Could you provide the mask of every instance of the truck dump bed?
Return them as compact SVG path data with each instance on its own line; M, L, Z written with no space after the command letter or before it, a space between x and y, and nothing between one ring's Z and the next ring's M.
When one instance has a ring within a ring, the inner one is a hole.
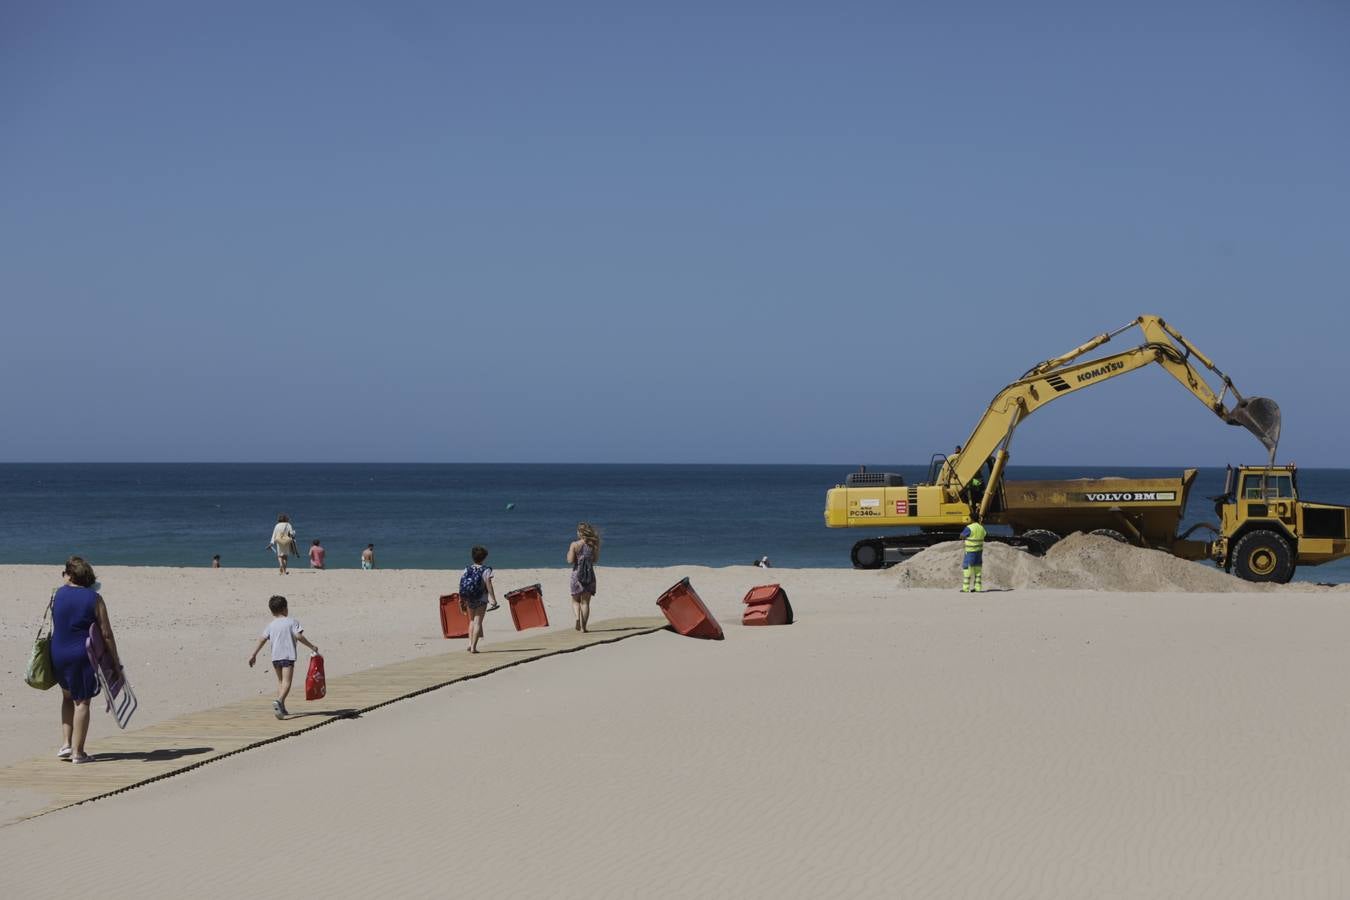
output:
M1110 529L1121 533L1133 543L1148 546L1169 547L1174 541L1197 470L1188 468L1179 478L1112 478L1047 481L1003 481L1001 507L990 519L1011 526L1017 535L1032 529L1044 529L1063 536L1076 531L1089 532L1100 529Z

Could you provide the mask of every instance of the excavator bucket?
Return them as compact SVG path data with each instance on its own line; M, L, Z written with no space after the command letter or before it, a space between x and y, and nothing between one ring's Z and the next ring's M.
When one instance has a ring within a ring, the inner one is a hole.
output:
M1273 456L1279 442L1282 422L1280 408L1274 400L1262 397L1251 397L1240 400L1225 420L1232 425L1240 425L1254 434Z

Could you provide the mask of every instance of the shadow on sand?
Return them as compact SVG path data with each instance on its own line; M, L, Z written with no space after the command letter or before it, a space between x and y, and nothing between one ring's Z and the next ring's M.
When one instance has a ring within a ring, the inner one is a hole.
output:
M90 754L91 760L95 762L106 761L121 761L132 760L146 762L155 762L172 761L185 757L213 753L215 748L209 747L196 747L192 748L168 749L160 749L142 752L107 752Z
M322 709L295 713L294 711L287 716L287 720L292 719L306 717L319 717L349 719L355 719L360 718L360 711L355 709Z

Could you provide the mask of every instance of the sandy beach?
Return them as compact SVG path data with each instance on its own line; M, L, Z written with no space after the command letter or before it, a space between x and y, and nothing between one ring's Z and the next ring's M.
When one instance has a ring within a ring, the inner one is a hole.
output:
M0 894L32 898L92 890L115 897L237 896L263 877L270 888L339 897L434 896L465 892L561 896L1196 897L1343 897L1350 876L1343 845L1350 803L1344 748L1350 743L1349 664L1341 636L1350 628L1346 591L1298 589L1196 593L1017 588L976 595L912 586L914 572L730 568L602 569L594 617L650 615L661 590L687 575L728 631L725 642L702 642L663 632L497 672L120 795L0 829ZM449 572L308 572L103 568L98 573L142 705L134 727L251 695L266 704L272 675L244 664L271 592L283 592L328 659L329 676L461 646L437 633L435 596L453 589ZM22 668L55 571L0 566L0 644L8 673L0 688L0 765L56 749L57 698L22 685ZM765 580L786 586L799 620L789 628L741 628L740 596ZM498 572L500 588L542 583L553 628L571 628L564 569ZM486 643L515 636L504 608L489 616ZM116 726L97 709L88 749Z
M1350 419L1335 413L1349 372L1350 2L1149 4L87 3L0 1L3 146L0 500L0 900L665 900L1350 900ZM796 621L747 627L745 595L766 584L786 589ZM497 608L481 616L476 571L464 580L465 612L442 605L474 558L495 570ZM33 643L64 577L50 660ZM599 585L582 634L568 591ZM656 602L687 580L709 610ZM538 586L514 611L547 625L517 632L506 593Z

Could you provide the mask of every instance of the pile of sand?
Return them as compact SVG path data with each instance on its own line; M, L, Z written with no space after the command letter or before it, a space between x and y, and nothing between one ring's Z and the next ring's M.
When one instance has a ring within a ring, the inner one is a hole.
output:
M1043 558L999 543L987 543L984 550L983 581L985 588L1018 589L1072 589L1124 592L1193 592L1200 593L1270 591L1274 585L1249 583L1217 568L1212 564L1183 560L1165 552L1136 547L1103 537L1077 533L1062 539ZM952 588L960 586L963 545L959 541L932 546L891 570L903 588Z

